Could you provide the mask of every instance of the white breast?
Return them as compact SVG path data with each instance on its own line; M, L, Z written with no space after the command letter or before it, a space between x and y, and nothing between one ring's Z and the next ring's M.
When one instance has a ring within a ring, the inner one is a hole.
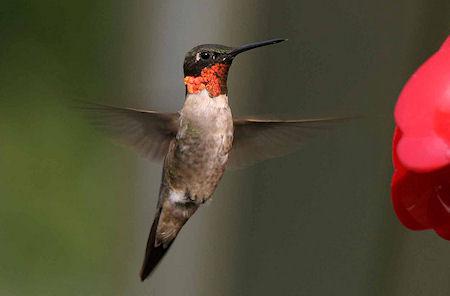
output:
M209 147L208 152L211 153L211 157L215 158L217 154L226 157L231 146L233 135L233 123L231 110L228 104L228 97L224 94L211 98L205 89L198 94L189 94L186 99L183 109L181 111L181 124L178 137L183 139L185 130L189 128L198 129L203 138L202 142L206 141ZM219 159L219 163L226 162L225 158L222 162ZM198 141L196 144L201 145Z
M181 111L183 117L183 115L189 118L203 120L208 121L204 124L213 124L211 123L219 124L228 118L231 118L231 111L228 104L228 99L227 95L223 94L216 97L211 98L206 90L204 90L197 94L188 94L183 108ZM219 129L222 126L218 126Z

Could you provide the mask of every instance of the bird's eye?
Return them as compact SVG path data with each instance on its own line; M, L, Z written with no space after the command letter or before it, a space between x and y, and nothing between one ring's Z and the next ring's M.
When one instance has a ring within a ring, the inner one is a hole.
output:
M208 60L210 58L210 54L207 52L201 52L200 55L201 59L206 60Z

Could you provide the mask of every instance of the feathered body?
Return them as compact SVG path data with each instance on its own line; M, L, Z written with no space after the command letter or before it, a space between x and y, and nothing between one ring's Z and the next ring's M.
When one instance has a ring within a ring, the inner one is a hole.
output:
M199 206L210 198L224 173L233 139L233 122L227 96L223 94L212 98L205 89L196 94L188 94L183 108L179 113L179 128L175 138L171 142L167 154L164 160L163 171L156 217L148 241L145 262L153 263L157 257L162 257L185 223L195 212ZM143 278L151 272L153 264L144 264L140 274ZM156 251L159 247L160 252Z
M188 95L184 106L180 113L180 127L176 137L172 142L164 162L162 188L164 194L160 196L160 202L163 206L161 221L165 221L164 211L166 207L179 207L181 216L188 219L191 215L192 210L210 198L223 174L232 145L233 135L233 124L231 111L228 105L226 94L212 99L204 89L201 93ZM173 239L174 233L180 229L172 229L163 222L158 229L156 240L164 242L164 238Z
M233 139L233 120L227 97L224 93L216 97L210 97L207 91L203 90L198 94L188 94L183 108L180 113L180 128L170 147L164 163L165 176L175 190L182 190L188 199L197 203L203 203L211 196L224 172Z

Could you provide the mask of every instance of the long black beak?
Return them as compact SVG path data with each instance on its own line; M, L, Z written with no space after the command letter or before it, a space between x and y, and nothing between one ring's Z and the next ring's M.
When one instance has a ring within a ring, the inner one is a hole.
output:
M284 39L276 38L278 39L274 39L258 42L256 42L244 45L236 48L230 51L227 55L227 59L232 59L237 55L243 52L260 47L261 47L278 43L282 42L287 40L288 39Z

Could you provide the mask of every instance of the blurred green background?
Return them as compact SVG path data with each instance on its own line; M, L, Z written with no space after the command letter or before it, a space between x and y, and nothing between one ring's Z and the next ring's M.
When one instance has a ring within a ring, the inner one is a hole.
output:
M449 0L312 1L264 0L236 1L155 1L151 0L53 1L2 0L0 11L0 295L375 295L450 295L450 244L430 232L409 232L399 224L391 208L389 190L391 171L390 144L393 127L392 112L399 91L415 68L437 49L449 33L450 5ZM331 130L312 140L298 153L259 164L249 169L227 173L211 202L197 213L186 226L164 261L150 279L141 284L138 274L157 198L161 167L141 159L126 149L115 146L91 129L81 116L70 108L71 99L78 98L117 105L172 111L181 108L183 102L182 63L185 52L199 43L237 45L273 37L289 38L289 42L255 51L239 57L234 64L229 79L230 101L235 114L278 114L296 116L364 114L367 119Z

